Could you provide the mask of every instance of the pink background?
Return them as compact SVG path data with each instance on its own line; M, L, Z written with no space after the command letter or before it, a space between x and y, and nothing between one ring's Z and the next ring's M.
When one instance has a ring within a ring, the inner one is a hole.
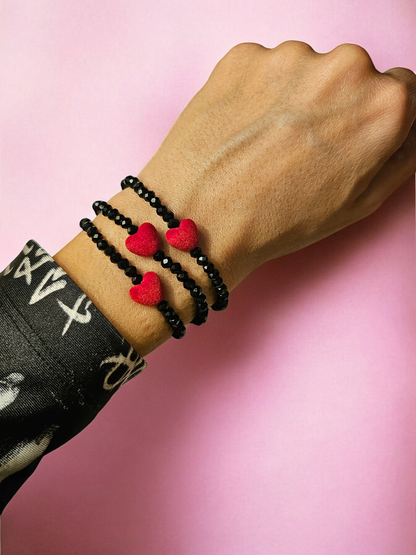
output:
M183 342L170 341L148 357L149 369L124 387L86 431L47 457L5 511L2 519L3 555L138 555L414 555L416 548L416 450L414 182L410 179L373 215L323 241L263 266L236 290L226 313L213 314L202 329L190 329ZM272 47L289 38L307 42L323 53L346 41L366 48L380 72L399 65L416 69L414 34L416 19L414 0L282 0L150 1L116 0L2 0L2 88L1 265L2 269L31 237L53 254L78 232L78 220L92 215L91 202L114 195L123 176L138 172L150 158L185 105L207 79L216 62L236 43L251 41Z

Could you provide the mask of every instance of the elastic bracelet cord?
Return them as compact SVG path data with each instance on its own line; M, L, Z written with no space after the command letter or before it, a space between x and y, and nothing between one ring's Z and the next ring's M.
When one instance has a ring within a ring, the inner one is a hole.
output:
M138 272L135 266L130 265L129 261L116 251L116 248L107 241L92 222L87 218L80 220L80 226L96 245L98 250L103 251L105 255L109 257L110 261L124 271L125 275L131 279L133 286L137 286L141 284L148 274L152 274L157 275L152 272L147 272L144 277ZM179 316L169 305L166 300L162 300L157 303L156 308L160 312L171 327L173 331L173 337L180 340L186 333L186 328Z
M196 226L192 220L183 220L180 222L174 217L174 213L161 203L160 199L155 195L154 191L149 191L137 177L127 176L121 183L121 189L132 188L135 193L155 208L157 215L160 216L167 225L169 230L166 234L168 242L181 250L189 252L192 258L196 259L197 264L202 267L209 278L217 294L217 301L210 307L215 311L220 311L225 309L228 305L229 294L228 289L220 276L219 272L209 260L207 256L203 254L201 248L197 246L198 234ZM187 230L193 244L191 248L174 245L168 238L170 231L183 226Z
M209 309L206 299L201 287L197 285L194 279L190 278L187 272L183 270L180 263L174 261L161 250L158 247L157 233L153 226L147 222L144 224L147 235L143 234L142 238L145 243L149 242L148 235L153 231L156 241L153 249L148 250L143 256L152 256L153 260L159 262L163 268L169 270L190 294L196 306L196 315L190 323L199 326L206 322L208 317ZM140 233L141 226L133 225L131 219L126 217L108 203L104 201L97 201L93 203L92 208L97 215L100 213L118 225L124 228L130 236ZM129 242L127 238L126 247L132 252L136 252L129 247ZM150 242L153 238L154 237L150 237ZM153 251L157 248L156 252Z

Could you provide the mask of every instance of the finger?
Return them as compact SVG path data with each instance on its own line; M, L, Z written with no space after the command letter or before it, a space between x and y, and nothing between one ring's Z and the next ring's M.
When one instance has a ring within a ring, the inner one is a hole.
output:
M416 173L416 125L414 124L410 129L407 137L398 150L392 154L379 171L373 178L365 190L356 200L365 213L371 213L377 209L398 187L407 181L410 177Z
M416 74L411 70L407 68L401 67L396 67L387 71L382 75L388 75L398 80L403 82L407 87L410 103L410 109L413 116L413 122L416 116Z

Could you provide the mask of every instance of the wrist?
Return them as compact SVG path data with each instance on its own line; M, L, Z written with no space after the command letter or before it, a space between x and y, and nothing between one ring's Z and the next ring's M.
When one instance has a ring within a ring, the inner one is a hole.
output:
M86 233L81 233L53 257L56 261L84 291L97 307L136 350L144 356L171 337L172 330L155 307L143 306L131 300L129 293L131 284L124 273L116 265L109 263L109 259L97 246ZM138 257L128 250L125 244L126 230L116 225L106 217L100 214L92 221L109 245L114 245L116 251L143 275L147 272L156 272L162 280L164 293L163 297L178 315L184 324L188 324L195 316L195 304L189 290L184 289L173 274L167 270L161 270L160 264L151 258ZM156 214L153 208L143 201L129 188L110 198L111 205L138 225L146 221L152 223L156 228L160 237L165 233L164 223ZM164 241L161 246L167 256L171 256L174 262L179 262L184 270L196 281L206 296L208 305L212 305L216 300L216 294L208 277L203 270L189 254L172 248Z
M148 189L153 191L174 214L178 220L188 218L193 220L198 228L199 238L198 244L203 252L219 271L220 275L230 292L261 263L256 261L256 254L245 246L243 225L228 225L230 221L239 217L233 207L220 205L206 197L206 188L216 189L216 180L204 173L202 179L197 169L187 170L182 166L176 170L174 165L170 164L168 168L164 162L159 159L153 164L156 155L140 173L138 177ZM210 296L213 301L208 304L215 302L216 297L209 280L202 270L194 264L187 253L180 253L182 258L178 262L186 261L190 266L190 274L197 274L196 280L205 285L204 293ZM133 191L127 189L130 193L127 206L132 210L138 209L141 204L148 204L137 198ZM157 228L163 237L167 230L166 224L151 210L154 219L150 220ZM181 175L181 181L174 181L171 175ZM173 256L179 257L179 251L172 248ZM204 185L204 192L200 194L202 190L202 180Z

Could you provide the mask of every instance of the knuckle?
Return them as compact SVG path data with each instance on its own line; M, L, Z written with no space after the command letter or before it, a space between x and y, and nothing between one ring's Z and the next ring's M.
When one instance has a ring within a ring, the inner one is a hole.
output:
M303 56L311 53L315 53L314 49L307 43L302 41L292 40L288 40L283 42L273 50L283 52L297 56Z
M409 104L409 96L410 98L409 90L407 84L403 81L394 78L390 78L388 85L388 91L394 106L401 111L406 110Z
M355 65L362 65L374 67L373 63L370 56L366 50L359 45L351 43L342 43L333 49L329 54L334 56L339 59L343 62L347 61L348 62Z
M248 55L253 55L265 50L267 49L262 45L258 43L250 42L244 42L238 44L234 46L227 52L226 56L233 57L237 56L238 57L245 57Z
M266 50L266 48L258 43L245 42L234 45L217 63L212 73L210 78L220 73L224 76L230 77L231 74L235 74L246 69L247 65L262 51Z
M412 104L408 85L403 81L386 75L383 79L384 84L382 98L386 113L389 114L394 125L400 129L408 119Z

